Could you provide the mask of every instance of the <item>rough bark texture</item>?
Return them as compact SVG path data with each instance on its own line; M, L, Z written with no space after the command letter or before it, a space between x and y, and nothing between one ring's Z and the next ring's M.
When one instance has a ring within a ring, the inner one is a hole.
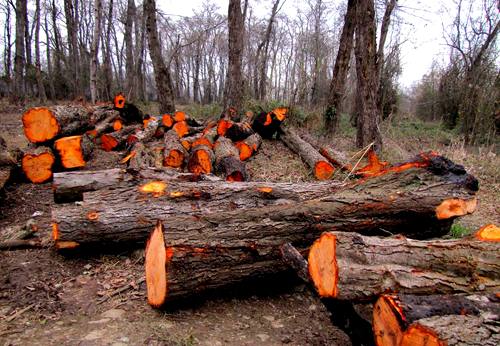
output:
M139 129L136 125L131 125L122 128L121 130L115 132L103 134L100 138L101 142L101 147L106 151L117 150L123 148L126 142L128 137L133 133Z
M102 12L102 0L94 0L94 19L95 19L93 36L91 49L90 76L90 81L91 101L94 105L97 100L97 78L98 60L99 44L101 32Z
M309 166L312 171L314 176L319 180L326 180L332 177L334 170L333 166L329 163L327 159L320 154L314 147L302 139L290 128L282 128L280 134L280 138L285 144L289 148L300 156L305 163Z
M448 200L471 200L477 187L469 174L455 175L449 172L441 172L441 176L424 169L410 169L400 173L391 173L349 186L342 186L337 183L303 183L299 184L247 182L243 183L199 182L195 184L166 182L160 191L147 193L142 186L133 185L92 192L84 194L84 204L77 206L55 206L52 212L53 222L59 226L59 239L84 243L102 244L126 242L133 243L144 242L157 220L161 220L171 234L169 239L182 246L188 238L191 245L201 246L219 243L223 238L225 242L233 242L239 246L245 246L254 241L270 244L280 245L285 242L298 242L309 244L325 231L338 230L372 234L403 233L421 238L440 235L447 232L454 217L466 213L448 213L445 218L437 219L437 208ZM97 213L100 217L90 220L86 217L90 213Z
M332 81L331 81L327 106L324 115L325 127L334 135L339 127L340 111L341 105L343 100L347 74L349 67L349 63L354 40L354 35L356 15L356 0L349 0L347 4L347 11L344 18L344 24L339 43L339 47L333 72Z
M163 168L163 149L164 145L162 141L158 141L156 142L149 142L147 146L142 142L136 142L130 151L130 159L128 162L128 168L139 170L147 168Z
M215 164L216 172L223 175L226 181L244 181L248 180L248 176L245 163L240 160L239 151L230 139L220 136L214 146L215 152Z
M159 109L160 113L167 113L175 111L174 95L170 73L163 60L160 42L158 35L156 15L156 4L155 0L144 0L144 14L146 17L146 24L148 35L148 39L149 49L154 70L155 80L157 90L158 100L160 105Z
M138 171L130 169L123 169L115 168L106 170L94 171L79 171L54 173L52 188L54 195L54 199L56 203L65 203L77 201L82 201L84 192L88 192L108 188L116 188L125 183L127 184L145 182L156 179L168 181L190 182L207 181L220 181L220 178L212 175L194 175L190 173L182 173L168 169L142 169Z
M165 143L163 156L164 155L163 165L168 167L179 168L183 166L187 158L187 152L180 142L178 136L173 130L169 130L164 137L164 143Z
M397 292L415 294L452 293L497 292L500 284L500 266L499 243L471 239L422 241L407 239L403 237L384 238L363 236L355 233L334 232L324 234L313 245L309 253L309 271L320 296L348 300L356 300L371 299L385 292Z
M254 134L250 136L243 141L235 143L235 144L239 151L240 156L240 160L244 161L248 159L255 153L256 153L262 143L262 138L258 133L254 133Z
M24 99L25 87L24 80L25 58L25 28L27 8L27 2L23 0L16 0L15 13L16 11L16 33L15 46L14 69L14 93L11 95L15 98L20 99Z
M252 129L251 125L248 123L244 122L242 123L233 123L231 127L227 129L227 130L224 135L226 137L235 142L237 141L241 141L252 135L254 132Z

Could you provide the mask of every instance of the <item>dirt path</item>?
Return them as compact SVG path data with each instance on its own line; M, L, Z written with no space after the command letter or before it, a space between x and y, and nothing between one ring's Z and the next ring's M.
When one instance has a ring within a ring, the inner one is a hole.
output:
M64 257L50 249L0 252L0 345L237 345L350 345L348 337L330 323L328 314L317 297L297 282L281 282L281 287L260 287L245 291L236 289L169 311L153 311L146 303L144 284L136 284L144 274L142 252L82 258ZM50 207L53 203L50 183L38 185L15 182L3 191L0 203L0 240L5 238L13 226L23 224L32 217L40 228L38 236L50 242ZM249 163L249 171L260 179L293 181L309 179L303 164L280 143L265 142L256 160ZM21 130L20 113L0 113L0 128L2 134L11 145L22 147L27 145ZM119 155L100 152L90 163L89 168L105 168L116 163ZM126 291L100 303L108 294L128 285Z

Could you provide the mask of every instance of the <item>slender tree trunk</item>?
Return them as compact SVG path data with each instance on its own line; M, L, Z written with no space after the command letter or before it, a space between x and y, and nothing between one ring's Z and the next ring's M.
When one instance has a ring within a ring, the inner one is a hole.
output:
M11 54L12 56L11 47L11 31L10 26L11 22L10 17L11 19L11 9L10 5L6 5L6 19L4 28L5 42L6 46L4 52L4 65L7 85L8 91L7 95L11 96L12 89L11 74L12 67Z
M377 102L377 85L376 44L375 37L376 33L375 12L373 0L358 0L356 15L356 40L355 47L357 70L357 82L359 93L360 114L358 115L357 128L357 143L358 147L363 147L372 142L376 151L380 152L382 148L382 140L379 128L380 114Z
M230 0L228 8L228 61L229 61L226 78L224 101L224 108L232 107L238 110L241 110L243 99L243 87L242 64L243 47L244 21L240 0Z
M97 77L98 59L98 55L100 36L101 27L102 7L102 0L95 0L94 7L94 16L95 20L93 38L91 52L90 77L90 81L91 101L94 105L96 102L98 97L97 92Z
M159 108L160 113L170 113L175 111L174 97L170 73L162 57L160 42L159 42L156 18L156 5L155 0L144 0L144 14L146 17L146 25L148 33L148 39L150 55L152 60L160 109Z
M26 1L22 0L16 0L16 35L15 48L14 71L14 91L13 95L16 99L21 100L24 98L25 90L24 76L25 64L25 21L27 8Z
M145 94L144 79L143 68L143 64L145 53L145 43L146 21L146 17L143 13L140 22L136 12L134 27L135 25L135 37L136 41L135 46L135 60L136 64L135 69L135 81L136 87L134 92L137 99L141 100L145 100L146 95Z
M135 14L135 5L134 0L128 0L127 6L127 10L124 36L126 55L126 59L125 68L126 72L125 91L127 98L131 98L133 94L134 84L134 63L133 54L134 50L132 38L132 28L134 20Z
M113 0L109 0L109 5L107 17L107 25L106 34L103 38L104 42L103 44L104 56L103 66L104 84L104 95L108 100L113 98L112 91L113 73L111 63L112 55L111 48L111 28L113 24Z
M349 63L354 41L354 37L356 14L356 0L349 0L347 6L347 11L344 18L344 24L340 39L339 46L330 87L327 107L323 116L326 130L333 134L335 134L338 129L340 117L340 110L344 95L347 73L349 69Z
M69 56L70 62L68 66L71 66L72 70L73 91L73 96L80 92L79 88L80 86L79 79L80 77L78 52L77 33L77 28L75 24L75 8L72 0L64 0L64 6L66 22L67 34L68 45L69 51ZM54 21L56 20L54 17Z
M52 60L51 53L52 51L50 45L50 35L48 25L47 14L46 12L44 19L44 30L46 37L46 50L47 66L48 80L50 91L50 97L51 101L56 99L56 95L54 81L54 76L52 66Z
M35 21L35 54L36 74L38 93L39 98L42 102L46 102L47 98L43 81L41 72L40 55L40 42L39 38L40 30L40 0L36 0ZM47 45L47 49L49 52L49 48Z

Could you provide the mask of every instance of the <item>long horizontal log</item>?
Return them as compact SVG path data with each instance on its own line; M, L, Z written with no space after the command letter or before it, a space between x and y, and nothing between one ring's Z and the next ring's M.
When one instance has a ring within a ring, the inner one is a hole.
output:
M354 233L335 232L323 234L311 247L308 259L309 273L320 296L348 300L360 300L371 299L383 293L394 292L413 294L440 294L490 292L497 293L500 287L500 242L481 239L476 237L453 240L435 240L425 241L408 239L402 236L389 238L369 237Z
M332 182L303 183L299 184L247 182L243 183L201 182L195 184L164 181L153 181L149 184L126 186L85 193L83 205L74 206L57 206L53 208L52 217L57 231L56 241L70 241L82 244L100 244L125 242L140 243L145 241L157 220L161 220L172 234L169 240L181 245L186 238L201 246L226 240L237 240L238 246L246 246L253 241L252 234L258 234L264 243L280 245L285 242L309 244L323 232L333 230L363 232L367 234L382 234L403 232L414 237L436 236L447 232L454 217L473 211L475 205L474 192L476 187L474 178L467 174L455 175L449 172L437 175L424 168L413 168L402 172L395 172L353 184L343 185Z
M144 169L138 170L114 168L105 170L64 172L54 173L52 187L55 203L65 203L83 200L83 193L108 188L116 188L125 184L134 184L145 183L151 180L157 180L187 182L212 181L220 181L221 179L213 175L196 175L189 173L183 173L169 169Z
M409 333L416 340L415 336L412 330L418 323L419 320L427 319L433 317L452 315L461 315L478 316L487 312L490 316L494 316L498 320L500 317L500 299L494 295L475 295L471 296L461 295L438 295L420 296L400 294L396 295L391 295L385 294L379 297L373 308L373 332L376 345L381 346L399 346L410 328ZM431 334L421 333L420 336L425 335L431 336ZM417 344L422 343L421 339Z

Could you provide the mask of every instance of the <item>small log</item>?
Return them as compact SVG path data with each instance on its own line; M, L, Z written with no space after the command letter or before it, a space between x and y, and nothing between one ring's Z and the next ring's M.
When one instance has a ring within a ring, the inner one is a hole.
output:
M453 240L439 240L423 241L408 239L402 236L388 238L368 237L353 233L333 232L323 234L312 246L309 253L309 273L321 297L328 297L346 300L357 300L370 299L386 292L398 292L412 294L429 294L438 293L443 294L485 292L497 292L500 284L500 264L498 260L499 242L484 241L476 238Z
M393 346L399 346L410 326L422 319L450 315L467 315L478 316L484 312L500 317L500 302L497 296L477 295L472 296L458 295L440 295L418 296L401 294L397 295L391 295L385 294L379 297L373 308L373 331L376 345ZM410 330L409 334L414 334Z
M168 114L163 114L161 118L161 124L167 129L171 129L174 124L174 119L172 115Z
M126 125L142 123L144 115L140 109L133 104L126 102L126 99L124 95L120 93L120 94L116 95L114 99L114 108L119 111L121 117Z
M188 126L194 127L198 127L202 126L197 120L191 117L184 112L182 111L176 111L174 114L173 118L175 122L186 122Z
M233 121L223 118L224 119L220 119L217 124L217 134L220 136L225 136L226 133L229 128L233 125Z
M142 142L136 142L133 146L130 151L130 159L128 162L128 168L138 170L146 168L163 168L163 161L164 157L163 153L164 145L163 141L160 142L150 142L147 146Z
M308 132L304 132L300 134L304 140L313 146L322 155L336 168L349 171L353 168L348 162L348 158L345 153L342 152L335 149L329 145L321 144L319 143L318 139L312 136Z
M248 159L255 153L256 153L262 142L262 138L261 137L258 133L254 133L254 134L248 137L244 140L236 143L235 144L239 151L240 161L244 161Z
M285 119L288 112L288 108L278 108L268 113L262 112L256 116L252 123L252 127L255 132L261 135L261 137L267 139L271 139L277 132L281 124Z
M94 138L98 138L101 134L112 131L119 131L115 129L115 122L118 121L122 122L119 118L119 112L118 112L114 110L110 110L108 116L102 120L97 123L92 130L87 131L86 133Z
M101 146L103 150L108 151L117 150L122 149L126 142L128 137L134 132L138 130L137 125L131 125L123 127L121 130L115 132L103 134L100 138L101 142Z
M199 145L192 149L190 155L188 159L187 166L188 171L195 174L206 174L213 173L214 171L213 167L215 159L214 153L212 149L206 145Z
M131 145L139 141L143 142L147 142L153 138L160 123L158 119L152 117L147 120L143 129L132 134L128 136L127 141L128 144Z
M6 142L1 136L0 139L0 167L3 166L14 166L18 164L20 156L20 152L12 149L8 147Z
M54 147L60 159L62 166L67 169L83 167L85 166L92 153L94 148L94 144L87 134L83 134L85 135L65 137L59 139L54 142Z
M14 170L14 167L12 166L3 166L1 167L0 168L0 189L1 191L10 179Z
M84 194L84 203L76 206L57 205L52 210L52 219L60 231L57 239L61 241L71 241L90 246L123 243L131 244L144 242L157 220L161 220L171 233L168 239L195 240L201 235L200 246L212 242L216 244L224 238L238 239L241 246L252 242L251 234L257 233L266 243L281 244L288 241L294 244L305 243L307 247L322 233L332 229L369 234L382 234L402 232L413 237L425 238L438 236L448 232L454 218L472 212L475 203L474 192L477 188L470 175L456 175L448 171L438 175L428 168L411 168L402 172L396 172L347 185L333 182L295 183L244 182L240 183L215 182L181 183L154 179L142 184L119 186L109 190L100 190ZM441 206L451 199L464 202L451 206L447 218L437 217L442 214ZM98 217L89 221L88 215L97 213ZM444 159L440 157L431 159L438 164Z
M242 123L233 123L226 131L224 135L226 137L235 142L244 140L248 137L255 133L254 132L251 126L251 124L244 122L240 122Z
M291 128L281 128L280 138L286 146L299 155L306 164L311 168L316 179L321 180L326 180L331 178L335 170L335 169L328 161L325 157L324 157L308 143L300 138Z
M114 168L105 170L93 171L75 171L54 173L52 187L54 195L54 201L57 203L65 203L78 201L82 201L84 192L94 191L109 188L116 188L125 183L145 183L152 180L158 180L184 182L213 181L220 181L220 178L213 175L194 175L190 173L181 173L174 170L166 169L143 169L139 170Z
M164 136L164 143L165 145L163 155L164 155L163 162L163 166L177 168L181 168L187 158L187 152L184 148L180 142L176 132L170 129Z
M198 133L196 134L188 137L184 137L180 139L181 144L184 148L187 152L188 151L191 149L192 145L192 143L202 136L202 133Z
M29 108L23 115L22 119L24 132L28 140L33 143L46 143L56 138L83 133L91 128L95 124L109 115L110 108L106 106L86 107L79 105L61 105L59 106Z
M248 180L248 176L245 164L240 159L238 149L229 138L223 137L219 137L214 146L215 154L215 162L216 172L223 175L226 181L239 181L239 182Z
M42 183L47 181L52 178L53 168L55 161L55 157L51 149L47 147L39 146L35 148L30 148L24 152L21 163L22 167L22 170L27 178L33 183Z

